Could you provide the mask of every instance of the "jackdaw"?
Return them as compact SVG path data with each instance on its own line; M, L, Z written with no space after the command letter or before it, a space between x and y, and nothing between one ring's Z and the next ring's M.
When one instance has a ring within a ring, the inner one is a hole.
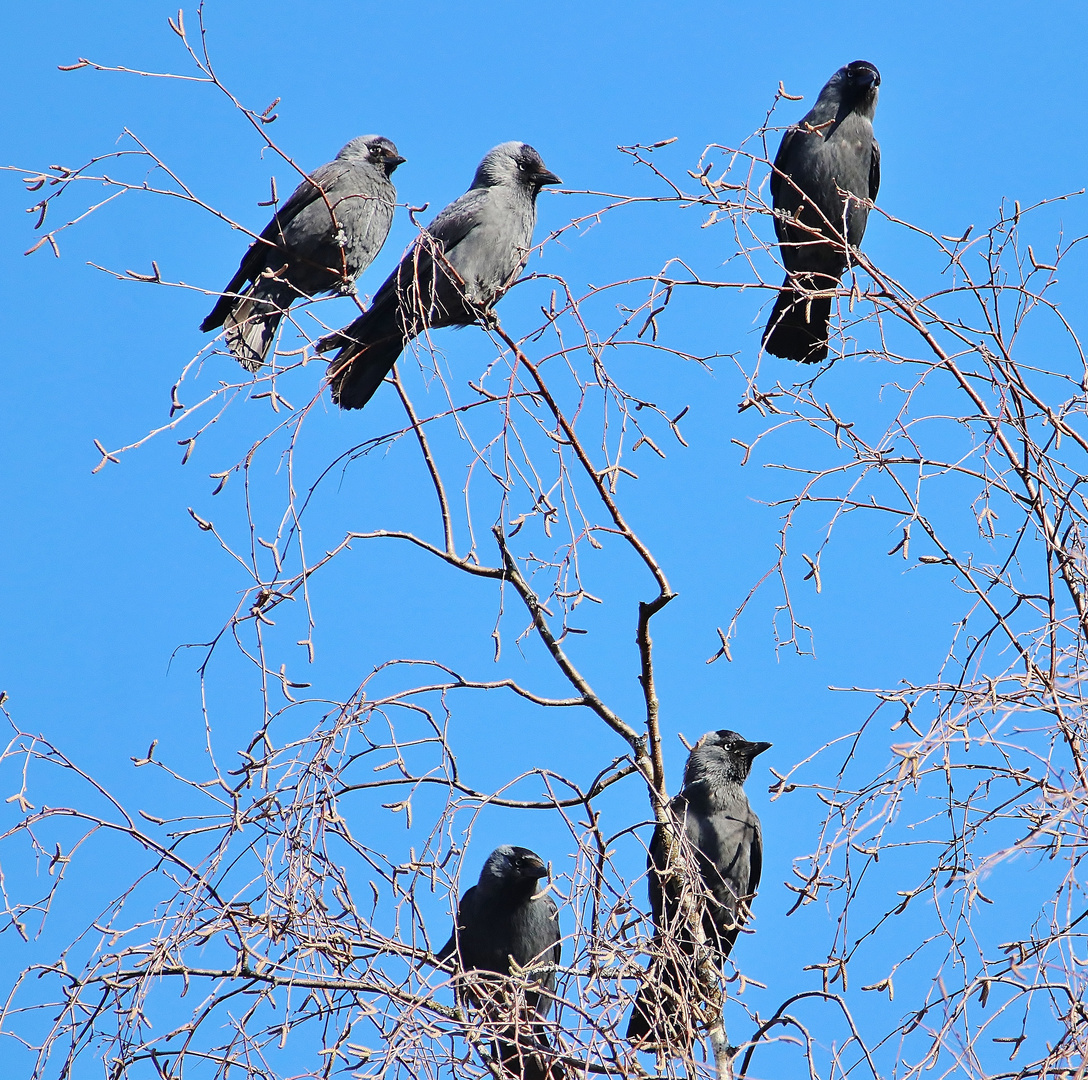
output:
M787 277L772 310L762 341L767 351L773 355L807 363L821 362L827 355L831 296L810 294L835 290L850 262L844 242L858 248L864 235L869 207L858 200L875 200L880 183L880 152L872 127L880 82L879 71L867 61L856 61L838 70L822 89L814 105L801 122L787 129L775 159L770 185L775 213L774 222ZM855 196L844 200L839 189Z
M523 847L501 845L486 859L477 884L466 891L459 904L455 926L450 938L436 956L441 962L457 954L463 971L476 970L517 977L524 971L523 979L542 988L544 992L524 991L526 1014L536 1020L545 1020L550 1010L556 981L554 966L560 962L561 948L557 906L550 896L540 894L537 881L548 876L548 868L537 854ZM563 1074L559 1065L545 1062L549 1045L541 1024L517 1017L495 1044L495 1056L506 1071L525 1080L560 1080ZM495 980L495 993L487 993L478 980L471 990L462 984L458 994L491 1015L493 1021L505 1012L508 1016L511 985Z
M391 140L375 134L354 138L329 162L304 179L245 253L237 272L200 328L204 333L225 326L227 344L237 361L252 372L262 367L284 313L296 299L339 290L348 291L353 281L374 259L387 238L394 212L395 190L389 177L404 160Z
M340 348L328 368L334 399L344 410L364 407L391 370L406 344L421 333L436 327L469 325L484 317L520 274L528 258L536 216L536 199L543 185L562 183L546 166L537 151L523 142L506 142L492 149L481 161L469 190L444 209L424 230L376 294L370 309L345 329L318 342L319 351Z
M686 765L683 790L669 802L669 813L676 831L678 865L696 868L700 879L694 883L668 878L668 837L659 823L650 844L648 889L658 955L640 989L627 1030L628 1040L663 1045L691 1044L691 1025L679 1016L681 1003L697 998L699 981L696 977L696 943L682 906L702 911L702 927L711 959L719 969L733 947L759 883L762 865L761 823L748 802L742 786L754 758L772 745L766 742L748 742L731 730L721 730L704 735L693 748Z

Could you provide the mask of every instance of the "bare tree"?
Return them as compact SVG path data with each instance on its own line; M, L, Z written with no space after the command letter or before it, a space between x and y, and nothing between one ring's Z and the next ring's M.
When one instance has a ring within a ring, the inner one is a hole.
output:
M677 257L659 271L578 290L558 274L533 269L517 287L540 298L541 321L514 329L499 316L478 329L478 368L452 376L430 339L418 342L416 358L433 385L423 408L402 368L393 377L402 423L315 467L307 437L324 419L313 343L327 330L320 302L297 305L285 320L304 340L251 379L197 385L221 342L196 355L172 388L170 419L122 448L101 447L100 469L171 431L185 454L242 399L268 401L268 430L212 479L229 501L216 521L189 510L244 576L243 598L200 654L201 684L232 649L260 677L262 719L246 745L224 748L207 704L207 770L189 776L149 751L134 767L158 771L177 813L133 812L77 764L79 754L13 726L3 760L11 794L4 846L48 869L39 894L4 896L7 931L44 936L72 861L102 859L122 844L137 871L48 958L11 981L1 1028L33 1055L33 1077L69 1076L100 1060L109 1076L427 1076L504 1074L489 1048L512 1017L456 1003L452 968L435 960L459 892L474 874L460 872L481 813L547 814L567 830L571 859L552 876L566 934L548 1035L553 1066L571 1075L799 1075L1083 1076L1086 1041L1084 671L1088 626L1083 539L1088 364L1056 298L1058 268L1080 239L1047 241L1050 205L1003 207L993 226L950 238L883 215L887 225L931 251L932 278L911 287L842 242L854 266L836 293L832 362L813 373L762 358L737 365L746 387L738 408L756 436L739 447L739 462L775 467L779 538L767 568L706 650L727 661L761 591L778 589L772 630L779 648L808 648L807 614L844 523L862 513L887 520L911 574L942 574L962 599L944 662L925 683L842 688L873 700L858 728L777 774L771 793L814 821L810 851L794 859L793 908L826 904L835 932L797 960L818 982L779 999L730 966L723 982L705 951L655 957L690 970L686 1023L696 1041L649 1059L623 1041L623 1021L652 951L642 870L650 823L670 824L652 627L677 594L639 524L635 454L656 456L677 486L685 483L684 401L671 401L668 385L624 385L621 358L649 353L659 366L722 361L687 349L670 307L685 290L735 291L770 302L780 282L765 190L775 142L774 105L763 128L737 146L715 145L678 178L659 163L665 143L623 149L642 169L650 194L582 193L595 208L546 239L543 247L644 205L667 227L672 209L699 212L735 252L736 278L711 281ZM457 671L439 656L371 658L346 701L314 695L298 671L296 642L314 656L320 590L353 547L394 544L420 551L436 594L452 572L491 591L495 671ZM615 750L567 774L547 763L480 787L463 771L463 718L495 700L611 734ZM403 444L418 452L432 510L428 529L359 525L357 505L339 502L340 534L310 538L308 509L347 474ZM109 189L86 213L128 190L179 200L225 220L131 132L125 146L79 169L23 170L44 228L57 202L89 182ZM580 625L588 607L604 607L642 690L637 710L620 706L593 675L599 638ZM290 163L268 135L272 112L247 109L216 76L202 22L191 37L180 16L173 25L194 73L144 75L207 81ZM856 356L880 364L881 400L844 407L835 368ZM696 936L702 901L690 851L677 838L672 865ZM402 846L375 846L360 821L399 814L407 828ZM1004 868L1015 861L1021 894L1016 908L994 904ZM106 269L117 277L175 289L153 262L151 273ZM503 668L504 651L532 649L537 665ZM513 973L508 1001L513 1014L533 972ZM848 986L851 967L881 971L873 984ZM647 817L632 821L628 795L637 786ZM36 243L53 249L80 214ZM36 791L65 789L62 807Z

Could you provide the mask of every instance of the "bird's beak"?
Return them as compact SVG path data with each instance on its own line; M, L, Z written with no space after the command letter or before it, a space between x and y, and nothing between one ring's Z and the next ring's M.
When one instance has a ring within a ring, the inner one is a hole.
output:
M532 177L534 183L540 186L556 184L562 184L562 180L552 172L545 169L539 172L534 173Z
M405 163L407 159L398 155L393 155L387 159L390 165L395 166Z
M749 762L772 746L770 742L747 742L743 748L742 752Z
M879 85L879 76L874 72L870 70L862 72L856 79L859 85L865 88L871 88Z
M533 875L536 879L546 878L549 876L546 864L542 860L538 860L534 863L528 863L528 869L532 871Z

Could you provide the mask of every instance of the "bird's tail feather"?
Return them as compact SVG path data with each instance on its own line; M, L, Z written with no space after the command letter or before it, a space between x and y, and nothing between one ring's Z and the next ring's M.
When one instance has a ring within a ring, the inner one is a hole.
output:
M402 332L393 332L388 335L369 342L333 342L330 346L341 344L340 352L330 363L328 371L334 401L343 409L359 409L365 406L394 367L405 345L405 338Z
M531 1035L525 1035L517 1042L501 1040L495 1042L495 1055L505 1073L521 1080L564 1080L566 1074L562 1064L556 1060L550 1044L545 1033L534 1024Z
M219 297L213 309L200 325L201 332L206 333L221 327L238 299L229 285L228 290Z
M223 320L226 344L234 356L248 371L257 371L264 363L274 341L281 320L296 294L286 283L260 278L235 300Z
M633 1043L643 1043L649 1041L649 1037L654 1027L651 1018L657 1010L654 1003L651 999L652 995L648 982L644 982L640 988L628 1025L626 1035L627 1040Z
M804 363L818 363L826 358L828 351L828 329L831 312L831 296L807 296L789 287L788 277L776 300L763 337L763 344L767 352L776 356Z
M629 1042L651 1046L691 1046L694 1034L689 1030L690 1024L685 1024L679 988L683 984L675 960L663 959L650 964L642 983L629 1021L626 1036Z
M682 942L674 941L669 943L682 949L665 953L666 945L658 936L656 950L643 977L628 1025L626 1038L639 1049L661 1048L679 1056L689 1052L699 1032L704 1031L714 1018L715 1002L721 996L716 974L722 958L711 952L701 959Z

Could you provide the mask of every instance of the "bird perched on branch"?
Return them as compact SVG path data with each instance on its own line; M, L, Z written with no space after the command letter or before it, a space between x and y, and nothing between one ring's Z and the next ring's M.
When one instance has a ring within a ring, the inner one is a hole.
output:
M762 341L772 355L812 364L826 359L832 296L811 294L835 291L850 262L848 247L858 248L864 235L869 209L866 200L875 200L880 182L880 151L872 127L880 82L880 72L867 61L856 61L839 69L822 89L814 105L801 122L787 129L775 159L770 185L775 213L774 223L787 276L773 308Z
M387 239L394 211L395 189L389 177L404 160L391 140L374 134L353 139L329 162L304 179L249 248L236 273L200 329L205 333L225 326L227 346L245 368L255 372L263 365L282 317L295 300L337 290L348 291L355 278L369 266Z
M502 297L523 269L529 254L536 217L536 199L543 185L562 183L546 166L537 151L523 142L506 142L492 149L481 161L469 190L444 209L419 236L392 274L379 289L369 310L340 332L328 336L318 343L319 352L340 348L328 368L334 400L344 409L363 408L392 369L406 344L421 333L436 327L469 325L477 321Z
M648 891L655 928L655 955L640 989L627 1030L628 1040L659 1045L691 1045L694 1027L682 1014L705 993L706 979L699 976L699 962L713 961L715 977L734 945L759 883L762 865L761 825L742 788L754 758L770 747L768 742L749 742L733 731L722 730L705 734L692 749L686 765L683 790L669 802L670 831L658 823L650 845ZM705 948L700 948L694 926L700 926Z
M458 996L481 1009L492 1024L498 1024L504 1036L495 1042L494 1055L506 1073L528 1080L561 1080L563 1073L559 1064L546 1062L549 1044L541 1024L551 1008L561 950L557 905L537 887L540 879L548 877L548 868L537 854L523 847L501 845L488 856L476 885L467 890L459 903L455 926L450 938L436 956L442 962L457 954L462 970L491 972L514 979L496 979L492 985L478 979L459 982ZM540 992L525 987L540 986ZM524 1006L517 1003L523 993Z

